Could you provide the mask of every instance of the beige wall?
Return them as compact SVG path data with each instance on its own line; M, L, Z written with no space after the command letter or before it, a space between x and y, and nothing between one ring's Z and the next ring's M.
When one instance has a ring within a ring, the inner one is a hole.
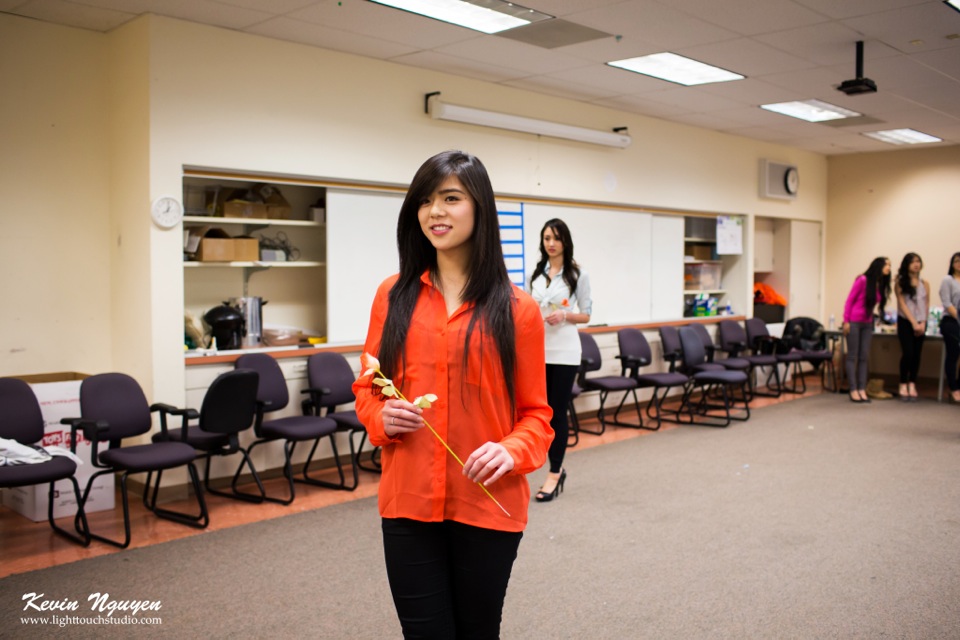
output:
M45 24L0 13L0 134L0 182L2 231L0 235L0 295L0 375L69 371L96 372L111 368L112 305L111 254L114 239L110 223L110 191L108 69L108 42L101 34Z
M36 269L46 286L4 283L5 301L21 311L21 320L0 319L4 343L14 336L24 355L11 360L13 343L0 354L0 374L76 369L89 372L118 368L134 372L152 396L176 403L183 396L182 335L182 273L179 232L158 230L149 223L149 201L164 193L179 194L184 165L405 184L425 158L445 148L463 148L483 158L499 193L824 221L827 209L827 160L820 155L487 83L163 18L144 17L105 36L0 15L4 58L23 61L0 68L3 86L27 84L30 92L14 103L4 99L3 133L18 151L37 157L29 167L0 173L3 188L28 216L12 216L19 208L6 208L4 218L16 217L20 234L54 236L57 251L46 251ZM635 143L625 151L430 120L423 112L423 94L440 90L447 101L600 128L628 126ZM764 158L798 165L803 177L800 197L794 202L763 200L758 195L759 162ZM6 274L33 255L29 243L11 243L0 258ZM75 122L80 144L50 132L49 111ZM43 310L63 302L73 313L52 319ZM82 257L66 249L81 243L88 249Z
M890 258L895 273L905 253L915 251L924 259L924 276L935 290L946 272L950 256L960 249L960 146L901 150L889 152L838 156L829 158L829 214L826 233L826 314L835 313L839 324L847 294L856 276L865 271L872 259L882 255ZM934 295L932 304L940 305L938 296Z

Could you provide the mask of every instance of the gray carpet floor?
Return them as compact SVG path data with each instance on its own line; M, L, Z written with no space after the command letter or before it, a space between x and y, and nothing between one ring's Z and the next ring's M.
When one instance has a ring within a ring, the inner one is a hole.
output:
M503 638L960 638L960 408L931 402L905 405L894 400L860 406L841 396L824 394L757 410L750 421L722 429L688 426L569 454L567 490L553 504L531 504L531 516L507 596L502 629ZM0 579L0 637L398 638L400 634L385 577L375 499L368 499ZM162 609L138 617L160 616L157 626L34 626L21 623L23 593L44 593L47 600L79 600L80 610L68 614L91 617L87 595L105 591L118 600L160 600ZM542 482L543 469L529 478L534 487Z

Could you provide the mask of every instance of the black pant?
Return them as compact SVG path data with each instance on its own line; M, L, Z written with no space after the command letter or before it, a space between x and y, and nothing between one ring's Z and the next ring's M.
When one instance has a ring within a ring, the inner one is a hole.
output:
M897 322L897 332L901 347L902 355L900 362L900 384L916 383L920 362L922 348L925 338L924 334L917 336L910 321L901 316Z
M426 638L452 640L498 638L505 594L522 533L490 530L451 521L433 522L382 518L382 527L387 573L395 605L405 638Z
M944 339L944 347L946 351L945 358L945 376L950 390L955 391L960 390L960 383L957 376L958 364L958 360L960 360L960 325L956 319L949 315L945 315L942 319L940 325L940 331Z
M572 388L580 367L573 365L566 365L546 364L546 375L547 400L554 413L550 423L555 433L548 454L550 465L550 472L555 473L561 472L567 446L569 429L568 414L568 408L572 393Z

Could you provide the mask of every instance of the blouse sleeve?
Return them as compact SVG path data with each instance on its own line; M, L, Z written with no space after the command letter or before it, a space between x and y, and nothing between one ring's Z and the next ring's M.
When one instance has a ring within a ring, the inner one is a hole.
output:
M552 412L546 397L544 334L543 321L538 307L528 295L518 292L519 300L515 310L517 372L516 377L516 409L517 419L512 431L500 441L514 460L513 474L527 474L539 468L545 463L547 452L554 436L550 423Z
M952 286L952 282L954 279L952 275L947 275L942 281L939 291L941 302L944 309L955 306L952 300L951 292Z
M382 409L383 395L375 392L369 376L362 376L353 383L352 389L356 398L355 407L359 421L365 426L370 441L375 447L402 441L398 438L391 438L385 433L381 411ZM388 307L388 296L395 277L383 282L378 289L372 308L367 337L364 346L364 353L376 356L379 349Z
M861 292L865 292L866 284L866 278L863 274L856 278L845 303L843 317L843 323L850 323L854 308L854 304L859 297Z
M586 271L581 270L577 283L576 294L577 306L580 312L588 315L592 315L592 293L589 276Z

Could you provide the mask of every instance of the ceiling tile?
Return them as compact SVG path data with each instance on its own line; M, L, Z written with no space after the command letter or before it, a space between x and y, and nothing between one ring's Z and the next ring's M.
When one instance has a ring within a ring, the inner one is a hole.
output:
M665 4L723 28L739 34L750 35L774 31L780 31L800 26L824 22L826 18L822 14L790 0L763 0L759 2L744 2L732 3L713 0L659 0Z
M18 15L83 29L106 32L119 26L135 18L136 14L96 7L87 6L61 0L32 0L26 3L20 2L15 11Z
M738 39L679 49L675 53L749 77L773 73L785 72L811 68L814 63L781 51L759 41L747 38Z
M461 57L477 59L488 64L511 67L529 74L549 73L588 65L589 62L554 50L550 50L519 42L512 41L494 36L481 36L450 45L436 48L436 51Z
M625 40L635 38L661 47L664 51L735 38L740 34L713 25L705 21L672 8L657 3L652 0L633 0L599 10L579 12L567 18L606 32L622 35Z
M331 29L321 26L280 17L259 24L247 30L249 33L350 53L376 58L386 59L411 53L415 51L412 47L335 29Z

